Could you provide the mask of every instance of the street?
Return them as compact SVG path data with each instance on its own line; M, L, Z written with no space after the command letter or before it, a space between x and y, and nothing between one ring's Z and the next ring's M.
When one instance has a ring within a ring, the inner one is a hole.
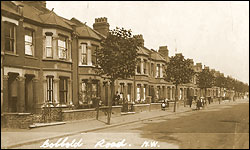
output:
M99 130L92 132L83 133L71 136L66 139L61 139L71 143L75 142L82 143L78 148L82 149L93 148L127 148L125 149L134 148L141 148L148 149L146 148L165 149L179 149L177 148L186 149L249 149L249 101L247 101L230 105L216 105L203 110L165 116L165 117L158 118L132 123L128 125L119 126L106 129ZM43 145L47 148L43 141L39 143L35 143L31 145L24 145L17 148L32 148L36 149ZM59 143L57 138L46 142L50 143ZM233 101L228 103L234 103Z

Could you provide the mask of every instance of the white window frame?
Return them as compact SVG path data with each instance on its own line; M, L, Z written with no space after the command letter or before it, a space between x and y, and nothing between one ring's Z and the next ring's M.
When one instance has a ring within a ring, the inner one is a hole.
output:
M45 44L46 58L53 58L53 48L52 47L53 37L49 35L50 36L46 35L45 40ZM50 53L49 51L50 49Z
M54 95L53 97L54 91L54 84L53 86L54 82L53 76L48 76L46 77L47 79L47 102L52 103L53 103L53 99Z
M81 43L80 48L79 57L79 61L80 59L79 65L87 65L88 61L88 60L87 56L88 58L87 54L88 56L87 51L87 43ZM83 60L84 56L85 58L85 63Z
M9 26L13 26L13 33L14 31L13 36L14 37L11 37L11 34L10 37L7 37L11 40L9 41L14 40L12 41L13 43L13 50L6 50L5 48L5 52L7 53L16 54L16 28L17 24L12 22L9 20L8 19L4 21L4 19L2 18L4 22L4 26L9 25ZM6 41L5 33L4 34L4 38ZM6 44L4 43L3 43L4 45ZM14 39L10 39L12 38L13 38ZM7 31L3 31L5 32ZM11 44L10 45L11 47Z
M68 45L67 42L67 38L62 36L60 36L60 37L58 40L58 55L59 59L62 59L67 60L68 56L67 45ZM65 39L64 40L60 39L61 38Z
M29 29L25 29L26 31L24 32L28 31L31 32L31 36L27 35L26 34L25 32L25 55L34 56L34 31L33 31ZM29 48L29 49L26 48L30 47ZM31 51L28 51L29 50Z
M140 92L141 88L140 86L137 86L137 95L136 93L137 97L136 100L139 101L140 100L140 96L141 92L140 94L141 90Z

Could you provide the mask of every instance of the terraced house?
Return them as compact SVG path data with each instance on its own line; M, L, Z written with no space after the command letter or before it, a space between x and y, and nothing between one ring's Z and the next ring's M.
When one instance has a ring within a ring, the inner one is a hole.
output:
M109 29L109 24L107 18L96 18L92 28L83 23L75 18L69 20L58 15L52 10L46 9L46 1L2 1L1 6L1 80L2 82L1 88L1 114L16 113L24 113L21 115L42 114L44 106L47 106L61 109L61 114L84 113L94 112L97 103L96 99L100 98L102 106L107 106L110 98L110 86L107 78L98 76L95 71L96 59L95 51L100 47L100 41L107 36ZM158 51L152 50L143 46L138 49L139 56L138 57L139 62L136 67L136 75L130 79L122 80L118 80L115 84L115 89L120 95L124 102L133 102L138 106L144 106L148 108L151 103L160 109L160 100L165 99L174 100L176 92L178 92L179 100L186 100L189 94L198 97L200 93L196 83L196 74L191 84L181 85L177 91L172 83L164 81L164 73L166 65L169 60L169 51L167 46L160 46ZM197 73L202 70L201 64L197 64L193 66ZM144 43L142 34L137 36ZM82 109L89 109L87 111Z

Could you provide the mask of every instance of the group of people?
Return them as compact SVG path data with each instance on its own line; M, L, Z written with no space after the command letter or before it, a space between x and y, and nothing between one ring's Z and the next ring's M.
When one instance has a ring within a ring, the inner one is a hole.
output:
M121 91L119 95L119 93L118 90L114 96L112 105L115 106L115 105L119 105L123 103L123 94Z
M201 106L203 109L207 103L204 97L200 97L200 99L195 100L196 105L196 109L199 110L200 110ZM189 99L189 103L190 109L192 107L193 99L193 97L190 97Z

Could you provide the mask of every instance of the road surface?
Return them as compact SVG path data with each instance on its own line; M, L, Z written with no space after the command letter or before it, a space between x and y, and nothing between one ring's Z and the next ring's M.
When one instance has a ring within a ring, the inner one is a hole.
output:
M82 133L68 137L68 139L63 138L58 143L59 145L63 141L72 143L78 143L75 148L85 149L100 148L105 149L116 148L127 149L131 148L158 149L179 149L177 148L186 149L249 149L249 102L247 102L230 105L218 105L202 110L189 112L157 118L155 119L142 121L126 125L100 130L93 132ZM45 149L47 145L42 142L40 143L36 143L29 145L24 145L17 148L32 148L37 149L43 145ZM48 143L53 143L55 144L59 139L48 140ZM50 148L56 148L52 144ZM73 148L72 146L67 148Z

